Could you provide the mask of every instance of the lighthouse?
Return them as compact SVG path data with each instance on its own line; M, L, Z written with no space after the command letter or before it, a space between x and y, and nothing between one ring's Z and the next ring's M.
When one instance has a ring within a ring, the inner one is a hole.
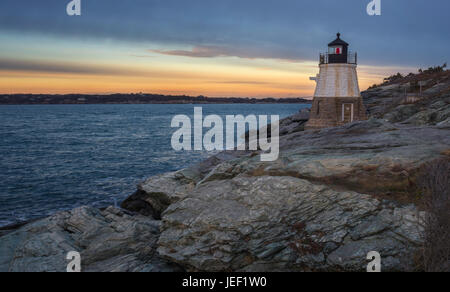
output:
M336 39L332 42L328 44L328 52L320 54L320 73L315 77L309 79L316 81L316 87L309 121L306 126L306 129L316 129L340 126L354 121L367 120L366 112L363 104L358 82L357 71L357 52L349 52L349 44L340 38L339 32Z

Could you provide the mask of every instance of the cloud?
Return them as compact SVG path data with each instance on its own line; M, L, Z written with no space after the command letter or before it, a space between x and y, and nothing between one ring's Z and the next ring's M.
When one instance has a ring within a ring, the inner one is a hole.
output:
M131 54L128 56L138 58L152 58L152 56L146 55Z
M429 1L412 1L408 0L384 1L383 17L370 17L364 12L368 1L356 0L341 1L327 0L306 1L290 0L232 0L222 1L200 0L191 1L169 0L135 0L131 1L115 0L104 0L86 1L88 5L83 6L83 17L68 17L65 13L66 0L23 1L11 0L1 0L0 5L0 32L43 34L80 40L80 47L83 40L130 42L145 46L155 45L160 48L193 47L193 50L164 50L159 53L193 57L203 57L234 56L243 58L308 59L316 59L318 51L326 49L326 45L339 29L354 49L361 53L361 60L371 64L424 66L441 63L447 59L450 45L448 12L450 5L449 0L435 0L431 6Z
M190 50L148 50L152 52L165 55L178 56L192 57L201 58L210 58L228 56L232 56L243 57L236 54L229 52L225 48L215 47L198 46Z
M221 84L234 84L251 85L265 85L274 84L270 82L258 81L244 81L236 80L233 80L229 81L212 81L208 83Z
M300 56L296 56L291 52L285 52L284 57L279 52L278 48L267 48L255 50L256 49L239 47L240 48L234 48L215 46L196 46L189 50L167 50L153 49L147 50L150 52L164 55L197 58L206 58L229 57L235 57L245 59L274 59L287 62L298 63L306 61L306 58L301 58Z
M213 77L210 72L194 72L181 67L175 70L150 67L146 67L143 69L130 66L111 65L107 65L91 63L81 63L58 61L32 60L32 59L25 60L21 59L8 59L0 57L0 73L5 72L11 75L11 72L26 72L42 74L43 73L87 75L130 77L140 77L166 79L180 79L185 80L190 79L194 80L198 79L203 80L209 80Z
M143 75L145 72L138 70L127 69L111 66L106 66L91 64L84 64L67 62L49 61L23 60L0 58L0 69L3 71L20 71L35 72L58 73L78 74L101 75L122 75L126 74L131 75Z

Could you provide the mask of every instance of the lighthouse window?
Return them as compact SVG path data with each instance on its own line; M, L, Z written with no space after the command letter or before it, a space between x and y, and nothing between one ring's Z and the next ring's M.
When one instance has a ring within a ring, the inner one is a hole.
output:
M329 50L329 54L342 54L343 50L343 48L339 46L340 47L330 47Z

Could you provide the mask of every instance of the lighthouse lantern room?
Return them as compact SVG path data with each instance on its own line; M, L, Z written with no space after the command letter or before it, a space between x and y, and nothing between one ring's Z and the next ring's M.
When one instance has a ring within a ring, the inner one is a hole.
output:
M341 39L339 32L336 39L332 42L328 44L328 52L320 55L320 72L317 76L310 79L316 81L316 88L310 118L305 129L316 129L339 126L351 122L366 119L366 114L360 92L356 68L357 66L357 54L349 51L349 44Z

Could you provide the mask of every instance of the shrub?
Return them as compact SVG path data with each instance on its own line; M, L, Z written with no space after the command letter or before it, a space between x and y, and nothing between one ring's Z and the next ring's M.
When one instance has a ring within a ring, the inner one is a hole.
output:
M427 164L418 180L419 185L423 191L425 205L427 213L425 220L424 232L423 236L424 241L423 252L423 267L426 272L450 272L450 159L446 158L435 161Z

